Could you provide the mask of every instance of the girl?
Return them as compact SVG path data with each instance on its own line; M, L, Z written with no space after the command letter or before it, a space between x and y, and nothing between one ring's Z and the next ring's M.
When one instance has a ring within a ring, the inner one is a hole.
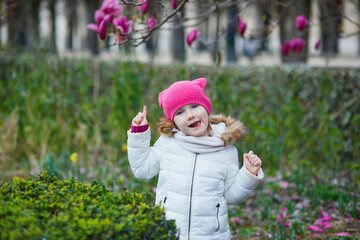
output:
M156 195L156 204L162 204L165 208L166 219L174 219L179 230L180 240L230 239L227 204L235 204L246 200L264 176L261 166L262 160L252 152L243 154L243 166L239 171L238 153L233 144L241 140L246 133L246 129L242 123L222 115L210 116L212 106L204 91L206 79L200 78L192 81L177 81L158 95L159 106L163 108L166 117L161 118L158 129L161 135L154 145L150 148L150 129L146 118L147 112L146 106L132 121L132 125L128 133L128 157L133 174L138 178L147 179L159 174Z

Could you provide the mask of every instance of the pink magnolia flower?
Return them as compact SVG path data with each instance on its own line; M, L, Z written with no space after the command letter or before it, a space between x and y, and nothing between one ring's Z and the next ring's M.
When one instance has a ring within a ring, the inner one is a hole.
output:
M87 25L87 28L93 31L98 32L100 39L104 40L106 38L107 24L107 23L104 19L99 25L95 24L92 23Z
M96 10L94 15L95 21L97 25L101 25L99 24L103 21L105 14L104 12L100 10Z
M153 17L152 17L148 19L147 24L147 29L149 30L153 28L157 23L156 19L155 21Z
M341 233L336 233L335 236L347 236L351 237L353 235L345 232L339 232Z
M312 225L308 226L309 229L317 232L321 232L325 231L321 228L315 225Z
M308 24L308 20L307 19L304 15L301 15L297 17L296 20L296 26L299 31L301 31L305 28L306 28Z
M141 4L140 7L143 14L147 13L147 12L149 8L149 1L147 0L141 0L140 3Z
M244 22L239 18L237 18L238 29L239 31L240 36L244 37L243 36L245 31L246 30L247 24Z
M282 46L281 49L283 55L287 56L290 52L290 43L289 41L285 41Z
M189 46L191 46L191 45L200 35L201 34L199 30L195 29L192 30L192 32L191 30L187 36L186 41Z
M318 39L315 44L315 49L318 50L320 49L321 40L319 39ZM337 184L337 181L336 183L333 181L334 184Z
M96 24L92 23L88 24L87 28L93 31L98 32L100 39L104 40L106 37L107 27L107 23L112 23L114 18L120 16L122 12L122 7L119 3L118 0L105 0L102 4L100 10L96 10L94 16Z
M121 15L122 11L122 6L120 5L118 0L104 0L102 4L100 9L105 13L108 14L110 13L111 14Z
M177 8L177 4L176 0L172 0L171 3L173 9L176 9Z
M120 16L122 17L113 19L113 25L120 30L120 34L123 35L129 35L132 30L132 20L127 21L127 20L126 16Z
M300 38L294 38L290 43L290 50L296 52L301 52L304 48L306 44L306 42Z

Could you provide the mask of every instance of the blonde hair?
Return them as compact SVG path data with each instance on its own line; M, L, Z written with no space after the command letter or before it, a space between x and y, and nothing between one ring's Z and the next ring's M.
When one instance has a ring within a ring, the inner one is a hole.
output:
M172 136L176 133L172 131L174 128L179 129L174 123L165 116L161 116L163 117L160 117L159 122L157 125L157 129L160 134L167 136ZM207 129L207 133L210 135L212 134L211 121L210 122L211 117L209 115L209 121Z

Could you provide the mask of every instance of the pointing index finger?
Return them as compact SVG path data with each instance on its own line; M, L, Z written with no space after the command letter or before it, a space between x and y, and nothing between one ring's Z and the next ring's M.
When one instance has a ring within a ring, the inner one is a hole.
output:
M147 115L147 106L144 106L143 109L143 115L145 119Z

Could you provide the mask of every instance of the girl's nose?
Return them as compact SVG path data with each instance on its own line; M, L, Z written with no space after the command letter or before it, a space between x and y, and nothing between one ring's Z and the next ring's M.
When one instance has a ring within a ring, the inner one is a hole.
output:
M191 110L187 110L186 113L187 119L190 120L194 118L194 116Z

